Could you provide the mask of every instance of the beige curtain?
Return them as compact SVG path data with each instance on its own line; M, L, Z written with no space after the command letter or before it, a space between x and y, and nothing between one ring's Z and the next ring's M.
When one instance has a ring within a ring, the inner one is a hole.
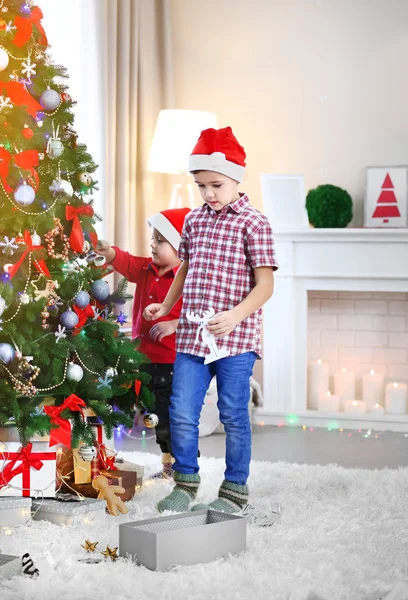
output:
M103 28L104 50L106 140L105 209L104 213L105 227L109 241L136 255L148 255L150 235L145 221L152 213L166 208L170 191L161 175L146 172L147 160L157 118L160 108L173 108L173 89L170 22L170 2L166 0L99 0L97 5Z

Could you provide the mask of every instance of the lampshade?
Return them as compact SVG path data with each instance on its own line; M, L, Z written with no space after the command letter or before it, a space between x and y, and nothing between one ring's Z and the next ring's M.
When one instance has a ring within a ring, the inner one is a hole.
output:
M147 167L148 171L170 174L176 174L187 171L189 157L197 141L202 130L209 128L217 128L216 115L213 113L195 110L169 109L160 111L158 118L152 143Z

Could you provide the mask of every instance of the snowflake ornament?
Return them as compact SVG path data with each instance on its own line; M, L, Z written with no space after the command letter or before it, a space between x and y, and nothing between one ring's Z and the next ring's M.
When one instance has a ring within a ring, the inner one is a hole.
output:
M8 236L4 236L4 241L0 243L0 247L4 248L3 249L2 252L4 253L2 254L12 255L14 254L14 250L19 248L18 247L18 246L15 242L15 238L9 239Z
M5 108L12 108L13 106L12 102L11 102L10 98L0 95L0 112Z
M61 327L61 324L59 324L58 327L58 329L54 334L56 338L56 343L57 343L62 339L67 337L65 333L66 329L65 327Z
M105 375L104 377L100 376L98 379L99 384L97 385L97 389L99 389L103 387L109 388L110 387L112 382L112 378L110 375L106 374Z
M13 21L10 20L7 24L5 28L5 29L7 33L12 33L15 29L16 31L16 27L13 22Z
M31 64L31 58L29 57L24 61L22 63L22 67L21 72L30 79L32 76L36 74L36 65L35 63Z

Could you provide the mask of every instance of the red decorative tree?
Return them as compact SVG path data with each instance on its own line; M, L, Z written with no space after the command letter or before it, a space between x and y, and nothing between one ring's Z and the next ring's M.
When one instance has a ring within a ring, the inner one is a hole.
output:
M382 190L377 200L377 205L371 218L382 218L384 223L389 222L389 218L394 217L401 217L399 209L397 205L397 199L395 195L394 188L390 175L387 173L382 186Z

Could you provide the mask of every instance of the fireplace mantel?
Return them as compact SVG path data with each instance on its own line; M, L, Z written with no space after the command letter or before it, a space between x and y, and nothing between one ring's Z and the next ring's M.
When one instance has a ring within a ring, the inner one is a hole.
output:
M350 428L370 427L398 431L408 431L408 415L379 417L347 415L343 413L329 414L307 409L307 294L309 290L389 292L408 292L408 229L360 229L356 228L336 229L311 229L275 231L276 253L280 268L276 273L275 290L273 297L266 305L264 311L264 346L263 367L264 389L264 407L259 413L259 419L266 423L277 424L287 421L289 415L296 414L305 425L326 426L335 418L341 427Z

